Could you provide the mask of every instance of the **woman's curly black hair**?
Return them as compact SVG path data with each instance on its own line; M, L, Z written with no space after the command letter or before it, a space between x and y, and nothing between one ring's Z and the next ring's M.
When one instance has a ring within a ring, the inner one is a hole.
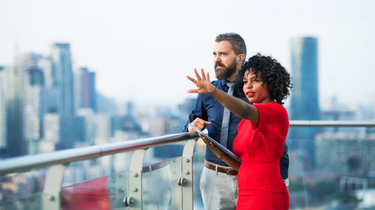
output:
M283 103L282 101L290 95L290 91L293 87L290 75L282 65L276 60L269 56L264 56L259 53L249 58L248 61L245 61L240 70L236 78L236 86L244 96L243 90L242 92L244 83L243 80L245 73L251 69L252 73L258 76L258 72L261 72L261 79L263 83L267 83L270 89L271 99L282 105Z

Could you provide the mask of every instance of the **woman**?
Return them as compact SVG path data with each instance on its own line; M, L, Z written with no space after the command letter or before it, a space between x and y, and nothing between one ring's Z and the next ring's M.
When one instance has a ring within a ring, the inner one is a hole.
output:
M236 78L236 86L243 89L243 92L248 100L254 104L251 105L241 100L229 95L213 86L210 81L209 74L205 74L203 68L201 71L202 77L194 70L197 80L188 76L188 79L196 85L197 89L188 90L188 93L210 94L214 97L225 107L242 119L238 127L238 134L233 144L235 154L242 160L242 164L236 161L219 149L209 141L203 138L203 140L214 153L231 167L238 170L238 183L239 191L238 196L237 209L285 210L289 209L289 194L280 174L279 161L282 155L289 126L289 121L288 116L282 101L289 95L289 91L292 87L290 76L282 66L274 59L268 56L264 56L257 54L244 63Z

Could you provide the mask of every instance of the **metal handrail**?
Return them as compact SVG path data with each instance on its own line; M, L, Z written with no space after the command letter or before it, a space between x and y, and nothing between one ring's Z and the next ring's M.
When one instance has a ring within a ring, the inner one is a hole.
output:
M0 176L6 174L54 165L84 160L118 153L143 149L165 145L190 140L198 138L198 135L194 133L181 133L177 134L128 141L123 142L92 146L81 148L71 149L42 154L23 156L0 161ZM295 127L375 127L375 121L309 121L291 120L288 126Z
M69 149L65 150L48 153L33 155L23 156L0 161L0 176L3 175L33 169L51 166L52 165L61 164L95 158L118 153L132 151L140 149L144 149L171 144L194 139L198 138L198 134L190 132L191 133L182 133L142 139L121 142L101 145L90 146L82 148Z
M289 126L294 127L375 127L375 121L330 121L312 120L308 121L300 120L290 120L289 122Z

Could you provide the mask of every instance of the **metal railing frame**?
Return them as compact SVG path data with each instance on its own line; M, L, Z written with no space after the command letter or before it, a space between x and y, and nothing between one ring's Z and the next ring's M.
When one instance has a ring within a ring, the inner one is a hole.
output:
M42 196L42 210L57 210L61 209L60 195L64 172L65 168L69 163L88 159L101 157L114 154L136 150L132 157L128 174L128 189L127 196L120 198L124 205L124 209L128 207L129 210L142 210L142 177L143 163L146 150L149 148L187 141L185 145L181 161L182 169L186 173L181 173L182 176L177 181L184 180L184 183L180 185L182 189L181 196L186 202L182 202L182 210L193 210L193 177L192 173L193 163L192 159L193 157L195 143L199 136L194 133L181 133L176 134L130 141L72 149L42 154L19 157L6 160L0 161L0 176L12 173L20 172L33 169L52 166L47 175Z
M329 121L313 120L307 121L309 120L303 121L305 120L290 120L289 122L289 126L292 127L375 127L375 121Z
M60 209L60 194L63 175L66 165L73 162L125 152L134 151L130 166L128 180L128 196L123 198L123 203L131 209L142 209L142 170L145 153L148 148L160 146L186 141L182 157L182 172L179 180L179 184L182 188L181 195L183 197L182 206L183 210L193 210L193 155L195 143L199 136L194 133L181 133L176 134L116 143L92 146L81 148L71 149L49 153L14 158L6 160L0 161L0 176L3 175L44 167L52 166L47 175L44 189L42 197L42 209ZM301 121L291 120L289 126L292 127L375 127L375 121Z

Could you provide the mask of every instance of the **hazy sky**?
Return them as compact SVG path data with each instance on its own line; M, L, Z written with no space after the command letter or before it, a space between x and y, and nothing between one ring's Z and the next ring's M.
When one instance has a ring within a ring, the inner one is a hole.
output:
M335 1L320 0L306 1L296 0L270 1L248 1L196 0L182 1L172 0L120 1L66 0L62 1L46 0L31 1L27 0L0 0L0 65L13 65L17 47L19 53L33 52L47 55L52 42L67 42L71 44L71 50L75 68L86 66L97 73L97 88L99 92L116 99L165 104L175 104L197 95L186 94L186 90L194 87L186 78L187 74L192 75L194 67L207 69L214 79L212 51L215 37L218 33L237 32L247 41L248 57L258 52L272 56L288 69L290 68L290 37L313 36L318 38L319 56L319 92L322 106L326 104L330 97L337 96L340 103L350 103L375 104L375 71L374 67L375 55L375 0Z

